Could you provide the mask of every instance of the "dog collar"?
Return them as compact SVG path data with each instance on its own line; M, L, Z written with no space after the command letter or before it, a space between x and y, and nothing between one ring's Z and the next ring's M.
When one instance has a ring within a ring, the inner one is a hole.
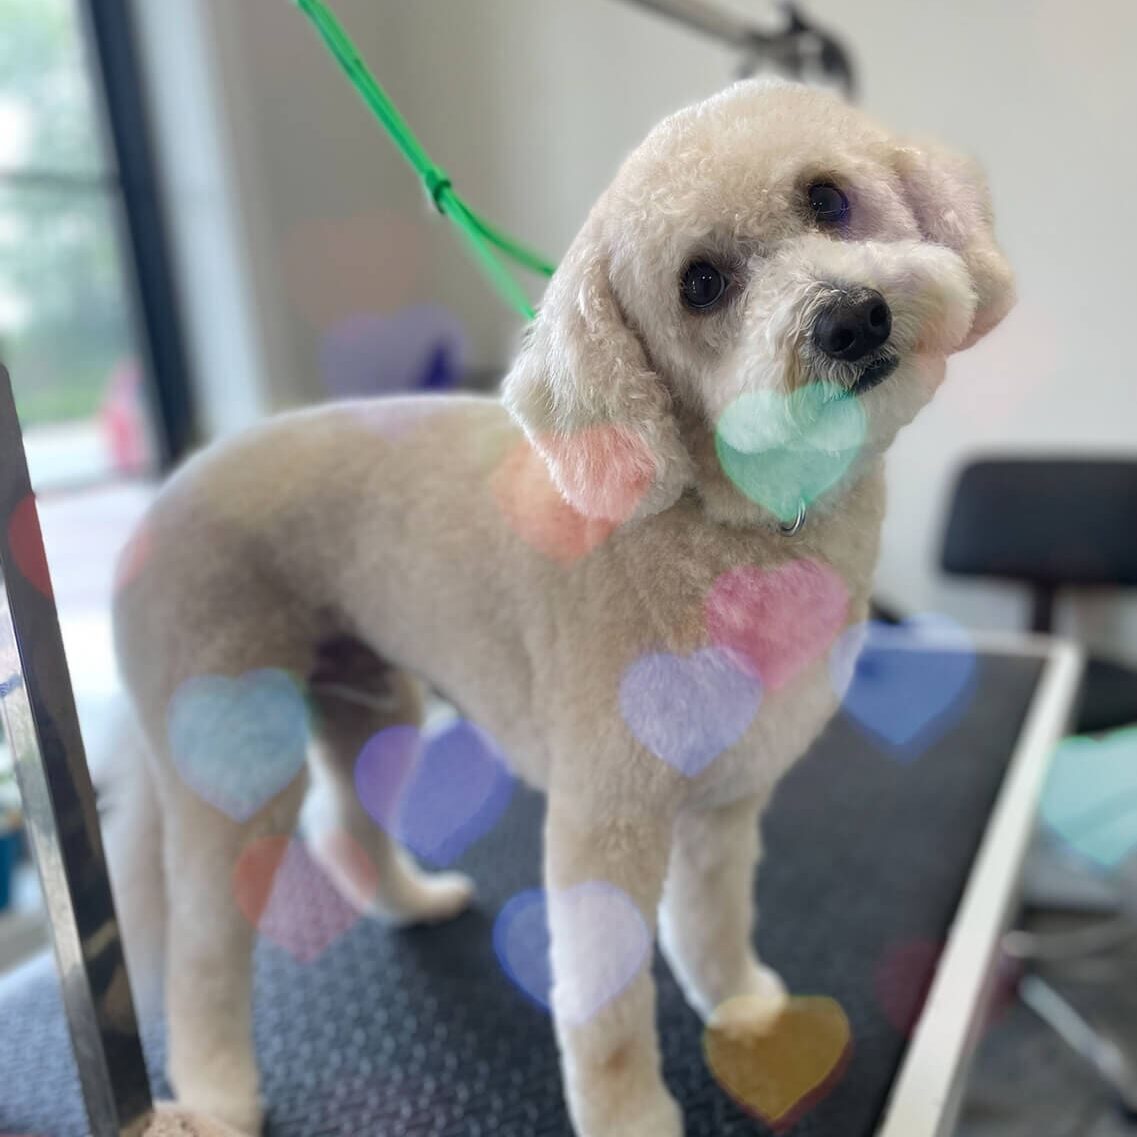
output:
M804 526L807 515L807 508L803 499L799 503L796 516L792 522L783 522L779 524L779 529L782 534L788 537L792 537L799 533Z

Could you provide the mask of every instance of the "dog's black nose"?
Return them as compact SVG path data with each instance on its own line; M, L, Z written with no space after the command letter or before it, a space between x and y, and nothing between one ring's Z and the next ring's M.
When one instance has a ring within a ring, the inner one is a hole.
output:
M813 337L818 348L832 358L850 362L858 360L887 341L890 335L892 321L890 309L883 295L873 289L858 289L843 294L830 302L821 310L814 323Z

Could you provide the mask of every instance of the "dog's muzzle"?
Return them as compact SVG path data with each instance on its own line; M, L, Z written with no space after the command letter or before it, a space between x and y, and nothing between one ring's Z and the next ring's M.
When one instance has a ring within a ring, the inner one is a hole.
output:
M855 363L884 346L890 337L892 325L891 311L883 295L874 289L858 288L842 292L824 306L816 316L813 329L813 340L817 349L829 358L846 363ZM863 369L852 387L854 393L860 394L875 387L894 371L898 363L897 356L884 355L873 360Z

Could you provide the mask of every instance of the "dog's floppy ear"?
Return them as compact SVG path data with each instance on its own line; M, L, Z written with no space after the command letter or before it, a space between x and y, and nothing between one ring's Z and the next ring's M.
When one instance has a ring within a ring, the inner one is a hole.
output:
M969 347L998 324L1010 310L1015 300L1014 278L1010 266L995 240L991 201L985 178L977 162L934 145L922 144L900 146L894 153L894 166L903 184L906 197L925 238L959 253L968 269L977 298L977 305L970 332L960 348Z
M610 278L610 262L593 220L580 234L551 281L520 355L502 387L505 404L545 461L557 488L574 508L587 517L620 521L656 513L674 503L692 479L691 460L679 436L669 393L652 368L638 336L629 325L615 295Z

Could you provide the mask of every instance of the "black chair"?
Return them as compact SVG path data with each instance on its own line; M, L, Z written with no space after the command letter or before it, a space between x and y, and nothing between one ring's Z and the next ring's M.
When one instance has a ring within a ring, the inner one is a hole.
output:
M1029 586L1032 593L1031 631L1051 633L1061 590L1137 587L1137 461L1062 458L978 460L962 469L953 493L940 564L948 574L1008 580ZM1004 941L1004 951L1026 968L1017 988L1020 999L1110 1085L1131 1122L1137 1117L1137 1062L1112 1036L1090 1022L1050 978L1057 964L1095 958L1131 941L1137 933L1129 897L1118 892L1107 920L1063 932L1012 931ZM1137 722L1137 670L1092 656L1087 662L1075 728L1079 734L1103 731ZM1041 840L1033 855L1037 881L1052 879L1061 861L1053 847ZM1035 896L1028 886L1023 916L1043 912L1059 915L1068 902L1053 903L1045 882ZM1082 909L1067 908L1066 916Z
M950 574L1002 579L1026 584L1032 590L1032 631L1052 632L1056 601L1064 589L1137 587L1137 460L1102 460L1054 458L985 459L966 466L959 476L952 499L941 559L942 570ZM1080 733L1100 731L1137 722L1137 671L1106 659L1092 658L1088 661L1076 729Z

